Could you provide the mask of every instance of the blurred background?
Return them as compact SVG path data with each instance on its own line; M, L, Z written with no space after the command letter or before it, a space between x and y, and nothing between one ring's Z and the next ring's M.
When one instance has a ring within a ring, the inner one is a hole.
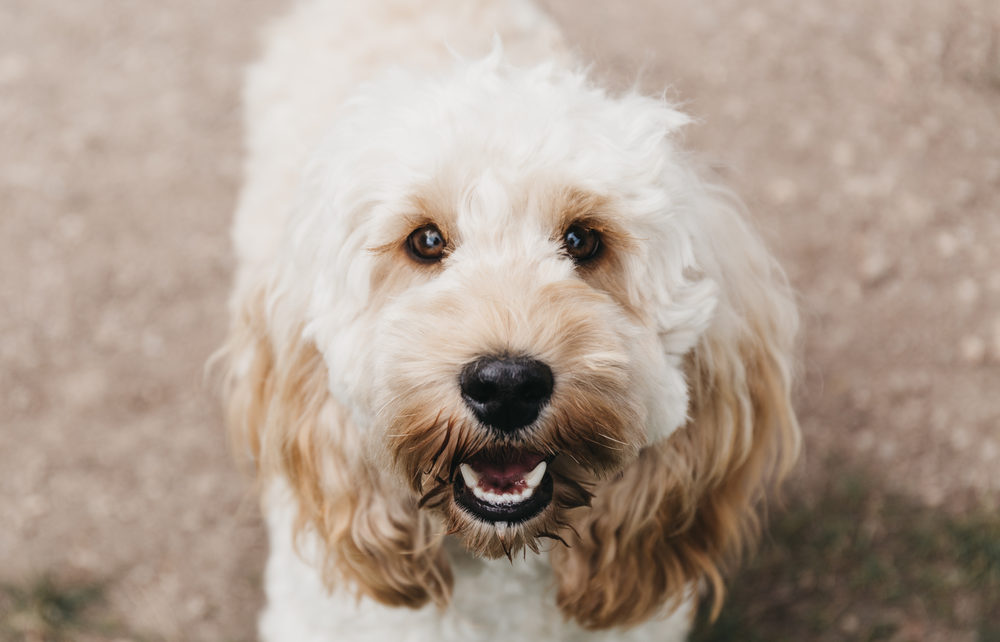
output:
M698 118L685 140L740 193L799 293L804 325L798 403L807 449L756 557L736 576L730 599L715 629L702 628L696 640L1000 641L1000 112L1000 2L993 0L636 0L614 3L545 0L544 4L604 83L666 93ZM232 260L227 233L241 168L239 93L242 67L256 54L261 27L285 8L287 0L116 2L110 0L0 0L0 640L251 640L266 545L248 480L236 471L227 452L218 398L203 377L204 363L223 337Z

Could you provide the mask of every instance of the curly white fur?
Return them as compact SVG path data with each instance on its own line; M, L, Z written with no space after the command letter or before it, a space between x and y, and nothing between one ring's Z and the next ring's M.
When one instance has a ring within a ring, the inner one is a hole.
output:
M264 479L271 547L261 636L267 640L683 640L691 622L696 587L710 585L721 595L719 569L750 535L764 481L789 465L799 437L788 401L789 356L797 319L780 272L725 194L700 180L674 142L687 117L663 102L632 93L612 97L575 68L553 24L528 1L310 0L273 27L264 58L251 69L247 85L248 161L233 233L239 261L230 344L230 421ZM460 367L481 354L528 353L553 365L558 389L524 439L537 452L553 453L557 506L526 526L485 525L456 508L444 490L462 457L498 445L469 414L455 385ZM602 227L609 246L597 268L577 267L559 245L566 224L583 220ZM445 230L450 249L444 262L431 268L409 260L402 248L409 232L429 221ZM550 535L564 541L538 553L538 538Z

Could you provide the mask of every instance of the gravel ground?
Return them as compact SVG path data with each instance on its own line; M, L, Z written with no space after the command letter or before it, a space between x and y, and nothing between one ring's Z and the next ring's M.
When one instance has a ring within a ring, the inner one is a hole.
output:
M232 260L226 233L240 174L239 82L242 66L254 56L259 28L283 9L278 0L236 0L123 3L106 0L3 0L0 7L0 466L0 584L0 639L45 639L44 628L14 598L44 578L99 586L103 602L96 620L67 639L245 640L252 637L265 545L248 487L228 458L217 399L203 377L203 364L222 338ZM953 516L995 505L1000 493L1000 125L1000 4L993 0L711 0L638 0L623 4L546 0L546 5L594 69L614 87L638 85L681 101L699 119L686 140L743 196L800 294L805 326L799 406L808 449L795 488L826 484L845 466L876 472L874 489ZM893 639L934 639L921 631Z

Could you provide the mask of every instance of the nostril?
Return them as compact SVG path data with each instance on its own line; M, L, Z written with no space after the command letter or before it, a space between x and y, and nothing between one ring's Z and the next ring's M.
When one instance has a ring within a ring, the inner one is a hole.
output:
M529 372L525 372L523 383L517 388L516 393L518 396L527 401L543 401L547 399L551 396L553 385L551 370L543 364L539 364L542 368L534 369Z
M497 386L489 381L484 380L475 376L472 376L467 378L463 378L462 389L464 394L474 400L481 403L486 403L497 396Z
M544 362L524 357L483 357L465 365L460 375L460 387L466 403L484 424L506 431L510 431L534 422L542 408L551 396L554 385L554 379L550 368Z

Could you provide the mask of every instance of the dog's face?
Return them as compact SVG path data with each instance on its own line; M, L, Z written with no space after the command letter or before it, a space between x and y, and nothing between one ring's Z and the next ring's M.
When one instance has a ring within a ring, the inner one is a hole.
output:
M796 455L800 434L789 399L791 351L797 318L785 278L724 193L702 182L673 144L674 133L687 119L661 102L630 94L611 98L580 75L550 68L511 69L495 55L436 80L398 74L367 86L337 114L335 130L317 154L285 229L281 252L247 288L237 288L237 312L229 340L229 420L233 433L252 455L262 477L280 477L298 507L297 529L315 533L323 551L323 576L331 586L345 582L384 604L447 603L452 581L442 535L451 532L476 554L497 558L553 537L566 543L551 549L559 609L588 628L635 624L700 586L714 586L718 605L723 562L744 548L757 525L755 508L769 480L787 470Z
M470 191L467 187L416 200L421 208L393 237L380 240L376 263L389 278L376 277L372 288L392 289L372 323L379 341L372 358L376 387L374 424L388 458L428 509L443 511L450 527L472 551L491 556L512 552L541 534L558 535L567 510L588 503L587 482L621 470L647 441L645 383L669 376L666 363L650 360L641 350L653 347L643 319L623 305L620 289L629 287L620 255L636 244L608 205L573 191L546 186L534 195L526 184L506 187L491 177L479 177Z
M328 366L331 390L362 430L366 457L415 495L423 510L436 512L472 552L493 557L536 545L537 537L560 537L573 509L589 503L592 484L620 472L649 443L668 436L686 420L688 397L681 361L708 323L715 303L715 286L700 275L690 241L674 213L685 207L684 174L668 138L685 118L656 101L634 96L611 99L577 75L505 70L495 61L480 64L479 72L415 88L396 78L372 87L348 107L315 167L310 206L298 211L292 248L293 278L311 281L308 328Z

